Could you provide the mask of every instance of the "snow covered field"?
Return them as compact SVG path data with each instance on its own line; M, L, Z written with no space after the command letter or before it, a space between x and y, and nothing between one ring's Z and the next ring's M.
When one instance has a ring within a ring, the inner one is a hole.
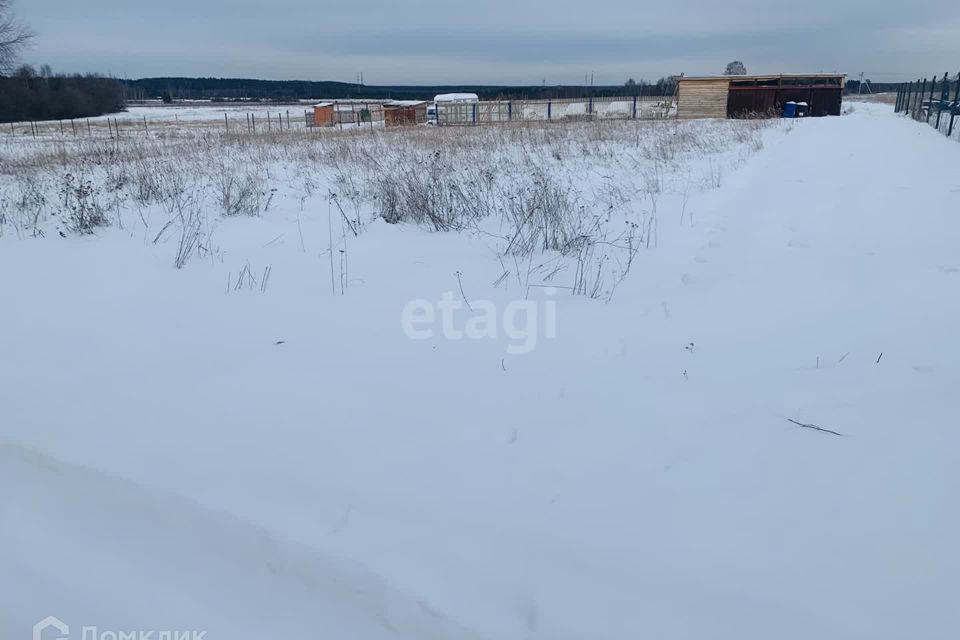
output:
M4 140L0 149L0 639L28 638L34 623L52 614L79 631L205 630L207 640L282 638L803 639L954 639L958 627L960 443L954 397L960 381L959 146L928 127L896 116L888 105L857 104L849 116L792 122L617 122L343 133L320 138L205 134L120 140Z

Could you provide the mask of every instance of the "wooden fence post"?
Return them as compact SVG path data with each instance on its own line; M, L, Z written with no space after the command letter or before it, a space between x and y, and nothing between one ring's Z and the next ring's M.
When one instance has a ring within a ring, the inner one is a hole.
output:
M932 109L932 104L936 79L936 75L931 78L930 92L928 100L928 105L926 117L926 122L929 123L929 121Z

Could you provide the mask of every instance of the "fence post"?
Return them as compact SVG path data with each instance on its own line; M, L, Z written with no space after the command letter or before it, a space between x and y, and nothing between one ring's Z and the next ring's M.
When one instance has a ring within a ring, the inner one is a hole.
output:
M932 109L932 104L936 80L936 76L933 76L931 80L930 91L928 101L928 105L926 117L926 122L929 123L929 121Z
M588 108L588 112L592 119L593 111L593 97L591 96L589 97Z
M926 78L923 78L918 96L917 104L915 105L914 114L914 119L918 119L919 115L922 111L923 101L923 97L926 93L926 85L927 81Z
M89 137L92 137L92 131L91 124L89 118L87 118L86 123L87 121L88 133Z
M77 133L76 134L76 129L75 120L73 119L71 119L71 126L73 135L76 137Z
M895 101L895 113L899 113L899 108L901 95L901 91L902 85L898 85L896 98Z
M227 113L225 111L224 115L225 125L225 133L229 135L229 125Z
M548 105L547 114L548 120L552 120L552 101L548 99Z
M951 117L947 135L949 139L952 134L955 118L960 108L960 84L960 73L958 73L957 86L955 91L954 98L951 108Z
M62 118L59 122L61 136L65 135L64 134L64 130Z
M512 101L508 101L508 121L512 122Z
M941 95L938 106L938 116L936 122L936 129L939 131L943 106L949 96L949 86L948 73L945 72L941 89Z
M146 116L144 114L143 121L144 121L145 135L149 135L149 132L147 120Z
M478 105L475 101L472 106L472 112L473 124L476 125L477 123L477 109Z
M633 119L637 119L637 108L638 98L635 94L633 97L632 112L632 117Z

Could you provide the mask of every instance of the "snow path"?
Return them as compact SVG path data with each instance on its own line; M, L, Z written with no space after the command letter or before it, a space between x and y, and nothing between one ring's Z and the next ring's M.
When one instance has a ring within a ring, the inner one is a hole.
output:
M399 637L464 637L463 627L487 638L835 639L951 639L957 627L960 445L953 397L959 387L960 183L955 172L960 146L877 105L857 105L853 116L804 121L775 139L717 191L693 198L694 229L663 218L664 248L643 254L611 304L564 298L559 308L559 337L526 356L504 358L503 343L410 341L398 331L399 308L412 297L434 297L457 286L450 274L462 270L469 294L489 297L500 268L477 240L378 226L354 243L350 260L366 287L336 301L313 294L309 272L289 281L278 256L271 296L222 296L222 279L198 268L177 273L137 244L7 242L0 252L0 269L20 275L3 285L9 308L35 311L0 318L0 387L7 444L0 448L0 563L0 634L5 638L58 610L80 625L209 629L208 640L277 637L314 622L322 635L372 639L394 626ZM303 570L266 576L274 552L256 548L261 534L277 542L282 562ZM840 436L797 427L788 418L841 432ZM266 221L235 222L238 235ZM127 614L111 614L119 598Z

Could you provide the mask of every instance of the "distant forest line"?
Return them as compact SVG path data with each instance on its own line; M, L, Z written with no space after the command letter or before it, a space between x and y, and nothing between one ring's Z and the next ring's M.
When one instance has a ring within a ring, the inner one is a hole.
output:
M96 75L74 75L54 74L48 66L37 71L27 65L18 69L9 77L0 76L0 123L25 121L60 120L90 117L122 111L126 106L126 87L120 80Z
M128 97L132 100L164 98L168 100L243 100L284 101L320 98L331 99L411 99L432 100L436 94L456 92L476 93L481 99L527 99L570 98L591 95L598 97L632 95L645 96L672 95L676 85L672 79L663 78L654 83L637 82L610 86L571 86L447 85L421 86L387 85L379 86L327 81L279 81L248 79L204 78L145 78L127 81Z
M246 79L208 78L148 78L126 81L130 100L165 98L170 101L183 100L253 100L282 102L318 98L341 99L378 99L383 98L432 100L434 96L441 93L461 92L475 93L483 100L508 99L533 99L628 96L661 96L674 95L676 84L672 77L665 77L653 82L627 80L625 84L597 86L569 85L541 85L521 86L499 85L371 85L326 81L281 81ZM896 84L871 84L873 92L896 91ZM859 81L848 81L846 93L856 93L859 88Z
M151 78L123 80L96 75L72 75L54 74L48 66L37 70L25 65L8 77L0 76L0 122L55 120L90 117L123 111L130 100L160 99L166 102L185 100L288 102L309 99L414 99L431 100L439 93L460 92L476 93L482 100L509 99L535 99L625 96L672 96L677 84L672 78L662 78L652 83L628 81L621 85L589 86L565 85L516 86L502 85L446 85L424 86L389 85L379 86L327 81L285 81L215 78ZM897 90L894 83L873 83L870 87L874 93ZM860 85L856 80L847 82L846 93L857 93Z

